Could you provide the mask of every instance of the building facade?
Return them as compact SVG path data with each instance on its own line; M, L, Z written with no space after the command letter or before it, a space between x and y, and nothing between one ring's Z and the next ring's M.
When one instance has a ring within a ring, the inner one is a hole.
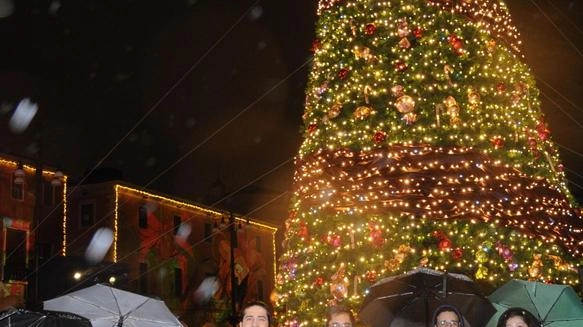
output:
M39 266L54 257L61 255L63 240L59 232L65 219L67 207L63 200L66 193L67 179L60 171L46 169L39 164L19 158L6 155L0 155L0 245L1 249L0 258L0 297L14 295L22 298L23 302L39 302L37 297L39 285L36 275Z
M111 281L115 286L146 295L155 296L164 300L171 310L182 317L190 326L211 322L218 325L226 323L232 311L232 303L238 306L248 300L257 299L268 301L274 287L275 265L275 239L277 227L253 219L206 207L151 191L144 190L128 184L113 181L80 186L69 195L69 212L63 228L64 252L69 257L84 257L127 266L127 273ZM107 249L105 253L99 253L99 249ZM231 249L234 259L231 267ZM104 247L110 239L112 245ZM231 274L236 281L231 283Z

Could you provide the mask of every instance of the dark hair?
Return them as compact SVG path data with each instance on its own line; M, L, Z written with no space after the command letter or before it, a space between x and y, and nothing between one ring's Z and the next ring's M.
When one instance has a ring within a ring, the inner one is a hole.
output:
M443 312L452 312L456 314L459 320L459 327L464 327L464 320L463 316L457 307L448 304L444 304L439 306L435 309L433 316L433 325L437 325L437 316Z
M326 319L326 324L325 326L327 327L333 316L340 314L348 314L350 320L353 325L355 324L355 320L354 315L351 310L347 307L343 305L337 304L339 305L334 305L328 308Z
M268 318L268 322L271 327L272 323L272 320L271 307L266 303L262 301L258 300L253 300L248 302L242 307L240 313L239 320L241 323L243 319L245 314L246 309L253 306L258 306L264 308L266 312Z
M513 317L522 317L525 323L530 327L536 327L540 326L540 323L536 317L532 313L525 309L520 307L514 307L510 308L503 312L498 321L497 327L505 327L507 320Z

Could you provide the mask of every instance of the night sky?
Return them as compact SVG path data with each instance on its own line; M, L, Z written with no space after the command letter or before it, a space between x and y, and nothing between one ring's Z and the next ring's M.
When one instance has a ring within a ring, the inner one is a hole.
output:
M70 186L74 187L93 168L119 170L127 182L171 195L231 210L280 224L286 216L292 188L293 162L301 141L300 128L311 43L314 38L317 0L279 0L259 1L237 0L72 0L68 1L30 0L0 0L0 147L1 152L41 159L47 165L61 169L71 176ZM543 107L554 139L560 150L572 191L583 201L583 9L583 2L575 0L512 0L507 2L523 40L525 59L532 69L542 92ZM38 112L26 130L20 133L11 132L8 123L17 103L27 96L39 105Z

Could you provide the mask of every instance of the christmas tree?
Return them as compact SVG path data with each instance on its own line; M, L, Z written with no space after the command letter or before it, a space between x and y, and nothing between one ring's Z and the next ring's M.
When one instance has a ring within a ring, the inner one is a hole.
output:
M277 282L276 305L280 322L293 327L322 325L327 306L333 303L343 303L358 311L368 287L380 278L400 274L421 266L443 271L463 273L492 288L514 278L575 285L578 281L577 267L582 263L583 221L575 209L574 199L568 190L558 153L540 107L539 93L532 75L521 54L520 37L503 2L495 0L320 0L313 61L308 81L304 116L304 140L296 159L295 192L286 228Z

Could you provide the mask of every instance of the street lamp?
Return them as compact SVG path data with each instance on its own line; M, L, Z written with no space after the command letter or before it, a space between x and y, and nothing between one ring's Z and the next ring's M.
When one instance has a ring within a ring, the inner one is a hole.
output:
M13 183L19 185L25 184L24 183L25 172L24 172L22 163L19 163L17 168L13 173L14 176Z

